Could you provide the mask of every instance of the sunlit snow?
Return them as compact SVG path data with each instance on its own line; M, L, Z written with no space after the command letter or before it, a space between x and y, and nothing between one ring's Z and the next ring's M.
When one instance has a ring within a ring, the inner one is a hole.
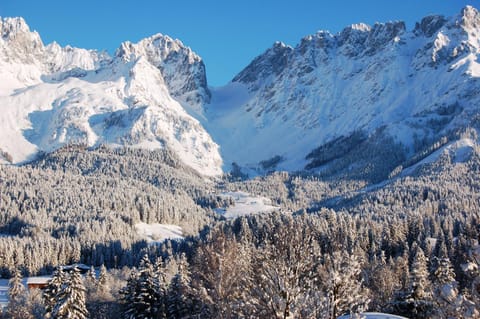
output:
M226 192L219 195L221 197L228 198L232 198L234 201L234 205L226 208L219 208L215 211L227 218L234 218L254 214L270 212L279 208L274 206L273 206L270 199L264 197L251 195L245 192L238 191L236 192Z
M182 227L176 225L162 224L153 224L139 223L135 225L136 232L150 244L160 243L167 239L183 239Z

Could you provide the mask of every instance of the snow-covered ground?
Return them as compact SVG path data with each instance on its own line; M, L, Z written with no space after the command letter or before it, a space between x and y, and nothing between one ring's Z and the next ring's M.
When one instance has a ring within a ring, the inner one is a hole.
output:
M417 163L411 166L406 168L402 171L400 175L401 177L409 175L413 173L419 166L427 164L432 163L438 160L441 155L447 153L452 158L453 162L458 163L463 163L467 161L473 153L473 149L477 143L471 139L467 138L464 138L446 145L437 150Z
M368 313L363 313L358 317L353 316L349 315L344 315L337 318L339 319L360 318L365 319L408 319L405 317L390 314L382 313L370 312L366 312Z
M135 225L137 233L142 237L150 244L160 243L167 239L184 239L181 227L176 225L162 224L153 224L139 223Z
M0 309L3 308L5 308L8 304L8 284L9 280L7 279L0 279Z
M227 218L234 218L254 214L269 212L276 210L278 207L272 205L271 200L265 197L251 195L248 193L240 191L234 192L226 192L219 195L220 197L227 198L232 198L234 201L234 205L226 208L219 208L215 211Z

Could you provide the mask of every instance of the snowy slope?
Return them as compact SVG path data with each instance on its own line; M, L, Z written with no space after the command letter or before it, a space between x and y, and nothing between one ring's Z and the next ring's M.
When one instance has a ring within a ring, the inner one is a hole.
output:
M480 85L479 43L480 39L480 14L472 7L466 7L459 15L448 19L441 16L426 17L411 31L406 31L404 22L392 22L370 26L363 24L352 25L336 35L323 31L306 37L294 48L279 42L258 57L226 86L212 91L212 102L207 107L207 120L204 125L221 147L225 165L235 162L243 166L258 167L260 162L277 157L282 159L276 169L301 170L309 163L305 156L315 148L340 137L347 137L360 130L370 139L380 128L384 130L382 134L391 136L393 140L406 146L407 157L416 151L415 144L419 141L433 141L471 123L472 115L478 113Z
M216 209L216 212L222 215L226 218L233 219L241 216L245 216L253 214L266 213L273 211L279 208L279 207L272 206L271 200L265 197L255 196L249 194L249 193L238 191L234 192L228 192L220 194L219 196L225 198L232 198L234 203L232 206L225 208L220 208Z
M113 58L104 53L68 47L63 48L54 43L45 47L36 32L31 32L22 18L6 18L1 20L0 28L2 36L0 40L0 128L0 149L4 159L17 163L29 160L40 150L48 152L68 143L79 143L93 146L102 143L150 148L171 148L188 165L205 175L217 175L221 173L221 160L217 146L198 121L188 114L184 107L197 108L209 99L202 60L180 42L160 35L143 40L139 44L123 43Z
M219 175L223 169L229 170L233 162L251 171L319 169L365 170L367 166L351 163L361 158L365 161L391 161L387 156L395 148L394 162L384 170L389 170L414 158L420 158L417 154L445 136L452 143L466 127L478 127L480 94L480 15L475 8L468 6L455 17L430 16L423 19L409 32L403 22L351 25L338 34L321 31L306 37L294 48L278 42L257 58L224 87L208 88L203 60L178 40L158 33L137 43L123 42L113 57L101 52L61 46L55 43L45 46L36 32L32 32L22 18L0 18L0 161L18 163L30 160L40 151L51 151L67 143L80 143L92 146L104 143L115 146L126 145L145 148L170 148L188 165L206 176ZM361 140L365 145L365 151L347 155ZM368 151L380 154L375 160L368 158ZM339 158L344 160L341 166L329 165Z
M153 224L139 223L135 225L136 232L150 244L161 243L167 239L178 239L180 240L184 238L182 234L182 228L176 225L162 224Z

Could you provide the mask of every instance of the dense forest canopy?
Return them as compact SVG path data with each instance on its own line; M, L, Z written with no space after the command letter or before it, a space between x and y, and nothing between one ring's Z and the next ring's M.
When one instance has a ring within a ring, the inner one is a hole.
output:
M16 308L8 308L4 316L18 318L17 310L34 317L49 315L59 310L58 300L67 300L64 290L80 289L85 309L77 310L94 318L115 318L120 314L137 318L152 316L182 318L195 315L204 318L256 317L261 318L335 318L342 314L368 310L394 313L413 318L479 317L479 237L480 151L475 147L462 163L444 151L438 158L379 184L357 178L339 178L301 173L276 172L245 180L229 175L217 180L208 180L182 165L169 150L151 151L102 147L90 149L80 146L68 146L24 166L0 166L0 173L0 267L1 276L7 278L55 273L46 298L18 292ZM279 209L275 212L230 219L217 214L214 209L234 204L218 194L240 190L270 198ZM183 241L167 240L161 244L150 245L134 229L138 222L180 225L186 237ZM73 272L63 272L55 267L78 262L102 269L102 279L95 270L80 281ZM62 289L53 287L58 280Z

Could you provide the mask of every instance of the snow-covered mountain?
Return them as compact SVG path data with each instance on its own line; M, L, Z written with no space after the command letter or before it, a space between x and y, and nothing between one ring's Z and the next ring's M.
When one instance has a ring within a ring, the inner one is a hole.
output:
M371 171L376 169L387 175L400 165L412 165L433 150L462 138L476 139L474 132L479 126L480 64L480 13L470 5L455 17L427 16L410 31L400 22L351 25L338 34L321 31L306 37L294 48L279 42L256 58L225 87L208 88L204 63L200 57L177 40L158 34L134 44L129 42L122 43L113 57L101 52L61 46L55 43L45 46L36 32L32 32L22 18L0 18L0 158L17 164L33 158L38 151L50 151L68 143L124 145L151 148L169 147L188 165L205 175L216 175L236 162L240 167L263 171L272 169L334 171Z
M226 86L213 91L212 103L208 108L209 121L205 125L219 145L226 165L234 161L242 166L274 166L278 169L296 170L305 168L326 167L333 159L343 158L360 144L366 151L353 152L353 158L342 165L349 170L359 154L396 151L394 167L438 141L453 138L457 131L469 125L475 126L478 111L480 88L480 15L476 9L468 6L459 15L449 18L438 16L428 16L418 23L412 31L407 31L404 22L378 23L372 26L361 24L352 25L337 34L321 31L305 38L294 48L279 42L255 59ZM379 160L372 156L368 160Z
M19 163L33 158L38 151L50 151L68 143L78 143L92 146L100 144L121 145L150 148L170 147L187 165L206 175L217 175L221 173L222 160L219 154L217 145L196 119L188 114L186 110L198 111L210 98L202 60L181 42L159 34L134 44L127 42L122 44L113 58L105 53L69 47L61 47L55 43L44 46L38 34L31 31L22 18L5 18L0 20L0 128L0 147L3 160Z

